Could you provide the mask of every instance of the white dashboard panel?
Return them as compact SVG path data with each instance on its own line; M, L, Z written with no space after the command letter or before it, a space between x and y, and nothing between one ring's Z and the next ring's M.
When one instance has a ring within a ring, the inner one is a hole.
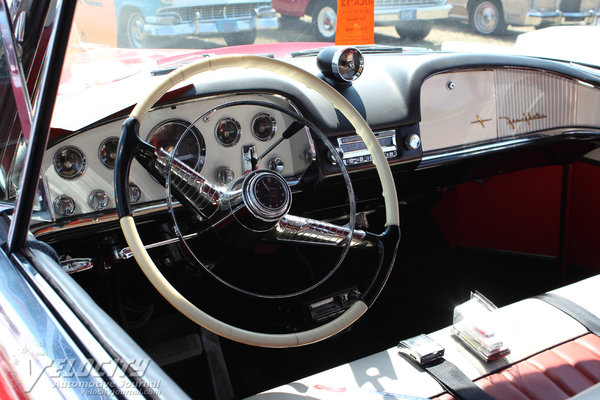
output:
M570 78L547 72L521 68L493 68L484 70L464 70L433 75L423 83L421 91L421 121L420 126L423 152L440 150L500 138L513 137L524 134L559 128L592 127L600 127L600 115L597 111L597 105L600 98L600 90Z
M488 140L496 137L497 123L493 71L471 71L467 72L454 72L435 75L427 79L423 84L421 92L421 113L422 121L420 125L423 151L456 146L462 144Z
M589 127L600 127L600 97L598 89L588 85L581 84L577 86L578 92L577 91L578 101L576 111L576 117L578 126Z
M192 123L200 132L205 142L206 148L205 162L201 172L203 176L218 185L216 177L219 168L226 167L233 170L234 178L242 177L242 146L255 146L257 155L263 153L281 134L294 119L284 113L264 106L245 104L228 107L212 112L204 118L198 118L216 106L244 100L267 102L281 106L288 110L294 110L287 100L279 96L263 94L247 94L249 95L218 96L155 109L150 112L140 127L140 136L146 139L154 127L167 120L182 120ZM43 170L46 177L52 202L62 195L67 195L75 201L76 207L74 215L89 213L94 211L88 204L88 198L93 190L104 190L109 196L109 204L106 210L114 209L114 170L102 164L98 154L100 145L107 137L120 137L123 118L91 129L81 131L49 149L43 163ZM285 166L282 174L286 177L298 176L305 170L311 160L306 156L313 147L306 128L282 143L257 164L259 168L267 168L270 160L275 157L282 159ZM65 179L58 175L53 165L52 157L56 151L66 146L72 146L84 153L86 160L86 169L82 175L73 179ZM135 160L131 166L130 181L141 189L141 197L138 203L165 199L165 189L152 178ZM233 118L240 123L241 135L239 141L231 147L225 147L218 142L215 133L215 128L218 121L226 117ZM267 112L276 120L277 132L274 137L268 141L260 141L251 133L253 117L262 112Z

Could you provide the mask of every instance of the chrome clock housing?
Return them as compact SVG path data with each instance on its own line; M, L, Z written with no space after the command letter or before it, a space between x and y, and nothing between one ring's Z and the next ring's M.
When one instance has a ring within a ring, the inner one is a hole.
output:
M357 48L351 47L327 47L319 52L317 59L317 65L325 77L341 83L350 83L359 78L363 72L364 66L364 58L362 54Z

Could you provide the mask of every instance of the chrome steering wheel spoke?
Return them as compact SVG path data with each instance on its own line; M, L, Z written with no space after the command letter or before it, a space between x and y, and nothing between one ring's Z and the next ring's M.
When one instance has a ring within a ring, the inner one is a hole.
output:
M294 242L304 244L326 245L342 247L347 245L350 239L350 247L374 247L373 243L367 239L367 235L365 231L355 229L353 230L348 227L334 224L318 220L287 214L280 219L268 237L270 239L283 242Z

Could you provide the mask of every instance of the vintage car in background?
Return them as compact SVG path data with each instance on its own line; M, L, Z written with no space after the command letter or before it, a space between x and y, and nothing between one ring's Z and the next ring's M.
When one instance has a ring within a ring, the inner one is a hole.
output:
M76 1L49 1L0 3L0 324L0 398L5 399L331 399L592 399L600 397L600 184L600 64L552 58L552 53L522 54L441 51L389 45L396 33L375 35L385 43L345 47L291 40L297 32L282 29L259 35L257 44L196 49L122 49L80 40L85 26L73 23Z
M600 12L600 1L596 0L538 0L532 1L510 0L450 0L449 3L452 7L450 18L463 20L468 22L476 32L485 35L496 35L504 33L508 25L521 26L532 26L540 28L556 25L589 25L595 23L597 16Z
M270 1L236 0L200 0L196 1L182 0L156 0L151 2L135 0L99 0L78 2L75 23L78 28L78 33L84 42L108 44L114 46L134 48L157 47L151 42L159 38L175 38L188 36L211 37L222 37L228 45L239 45L255 43L257 31L265 29L277 29L278 19Z
M426 37L430 32L435 20L447 18L451 7L443 0L417 0L413 1L399 0L375 0L375 26L394 26L399 36L407 40L420 40ZM282 18L299 18L305 15L312 17L312 28L317 35L318 39L324 41L334 41L337 27L337 1L333 0L274 0L272 4L276 11L281 14Z

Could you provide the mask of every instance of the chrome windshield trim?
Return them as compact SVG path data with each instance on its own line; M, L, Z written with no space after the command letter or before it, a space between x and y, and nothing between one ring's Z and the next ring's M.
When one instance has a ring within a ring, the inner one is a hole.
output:
M4 1L0 1L0 30L2 42L6 56L6 61L8 65L8 70L12 84L12 88L23 134L26 140L30 139L31 127L33 118L31 102L29 97L22 67L18 59L16 52L16 47L13 40L12 28L11 20L5 7Z

